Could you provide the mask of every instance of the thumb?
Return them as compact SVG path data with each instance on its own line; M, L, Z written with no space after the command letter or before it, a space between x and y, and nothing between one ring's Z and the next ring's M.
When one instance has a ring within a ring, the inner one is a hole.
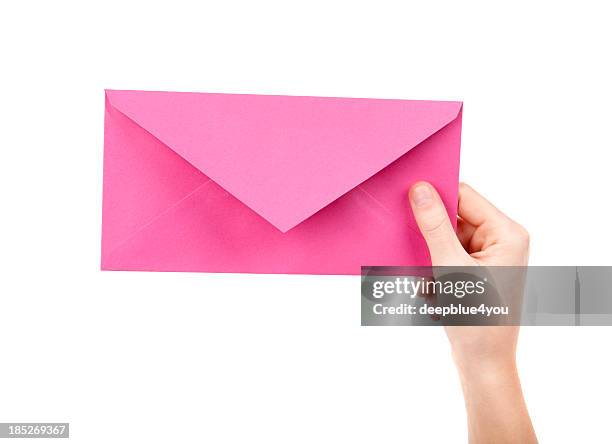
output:
M445 207L439 195L432 185L426 182L418 182L411 187L409 194L410 203L418 226L428 246L433 266L441 266L462 265L467 254L461 245L454 231Z

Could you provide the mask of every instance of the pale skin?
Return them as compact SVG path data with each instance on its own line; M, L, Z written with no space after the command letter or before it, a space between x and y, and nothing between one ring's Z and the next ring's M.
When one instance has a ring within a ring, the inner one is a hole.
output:
M468 421L468 439L471 444L490 443L538 443L523 396L516 365L516 348L519 330L518 326L475 327L463 326L450 326L445 329L451 345L452 355L458 371L464 395ZM409 200L419 227L427 243L433 266L520 266L527 265L529 252L529 236L525 229L504 214L466 184L460 184L457 227L455 232L444 206L435 188L427 182L419 182L410 187Z

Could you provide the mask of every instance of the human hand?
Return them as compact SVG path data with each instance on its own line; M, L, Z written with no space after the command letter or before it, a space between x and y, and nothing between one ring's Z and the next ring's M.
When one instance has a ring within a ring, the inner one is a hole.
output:
M426 182L418 182L411 187L409 197L416 221L429 249L433 266L527 266L529 249L529 237L526 230L501 212L469 186L465 184L460 184L458 209L457 234L453 229L446 210L439 195L432 185ZM516 341L518 336L518 327L512 326L484 329L477 327L457 327L447 326L446 330L451 344L454 358L461 370L468 370L473 366L503 367L510 368L514 366Z
M469 439L471 443L488 442L537 442L522 394L515 360L519 326L445 326L446 331L461 380L468 413ZM456 234L440 197L431 184L419 181L410 188L409 199L417 224L428 246L433 266L526 266L528 262L529 238L527 231L496 208L468 185L460 184Z
M426 182L418 182L410 188L410 200L417 224L427 243L434 266L455 266L474 265L497 266L527 266L529 249L529 237L526 230L501 212L468 185L462 183L459 187L457 234L453 229L445 208L437 192L432 185Z

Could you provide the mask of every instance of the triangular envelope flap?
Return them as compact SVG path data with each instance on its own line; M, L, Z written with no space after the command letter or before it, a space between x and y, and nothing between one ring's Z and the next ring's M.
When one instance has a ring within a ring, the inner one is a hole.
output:
M452 102L253 95L108 90L107 95L112 105L133 120L283 232L287 231L381 170L456 118L461 107L461 102Z

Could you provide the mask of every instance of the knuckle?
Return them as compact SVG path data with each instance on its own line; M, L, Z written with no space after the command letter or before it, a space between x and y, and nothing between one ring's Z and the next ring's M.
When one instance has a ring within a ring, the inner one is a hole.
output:
M445 214L441 214L441 212L437 212L429 217L427 221L423 221L422 228L423 232L432 235L436 235L441 232L442 232L445 227L446 218Z
M512 231L513 237L520 245L524 247L528 247L530 243L530 236L528 232L524 227L517 223L513 223Z

